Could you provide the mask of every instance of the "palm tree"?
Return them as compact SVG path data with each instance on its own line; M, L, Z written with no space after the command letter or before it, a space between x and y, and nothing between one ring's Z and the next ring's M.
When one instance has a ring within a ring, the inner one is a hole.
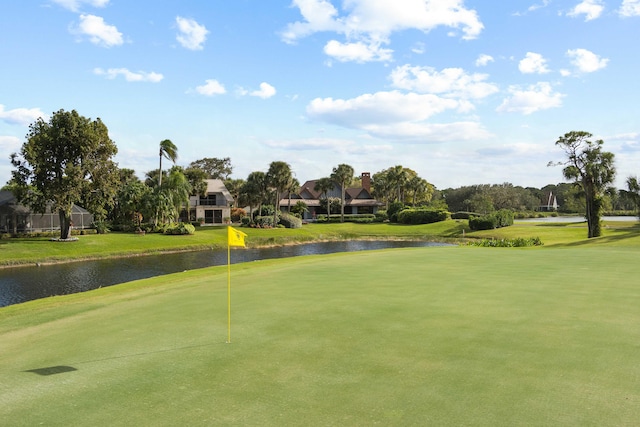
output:
M277 225L277 219L280 208L280 197L288 188L293 177L289 164L283 161L275 161L270 164L270 166L266 176L269 185L275 192L274 226Z
M326 200L327 204L327 221L330 217L330 200L328 196L328 192L334 188L334 184L331 178L326 177L321 179L317 180L314 187L314 191L320 192Z
M266 175L264 172L256 171L249 174L242 188L241 193L249 205L250 211L250 217L253 222L253 215L252 206L258 205L260 216L262 213L262 205L268 192L266 181Z
M341 186L341 222L344 222L344 216L345 194L346 186L351 184L352 180L353 180L354 170L350 165L345 164L341 164L334 168L330 178L335 182Z
M287 210L289 214L291 211L291 199L292 193L294 194L298 191L300 187L300 183L296 178L292 177L292 178L287 189L286 190L288 194L288 205Z
M241 189L244 184L244 179L228 179L224 181L225 186L234 199L233 205L234 209L238 207L238 200L240 195Z
M169 172L165 185L160 190L167 195L173 209L170 214L170 215L175 222L179 216L180 212L185 205L188 206L189 202L189 196L192 191L192 186L183 172L182 168L174 165Z
M166 139L160 142L159 151L159 171L158 186L161 187L162 185L162 158L165 157L169 160L171 160L174 164L177 159L178 155L178 150L176 146L173 142L168 139Z
M397 190L397 201L404 203L403 191L406 184L408 180L408 172L402 165L398 165L393 167L388 170L388 177L390 182L394 185Z

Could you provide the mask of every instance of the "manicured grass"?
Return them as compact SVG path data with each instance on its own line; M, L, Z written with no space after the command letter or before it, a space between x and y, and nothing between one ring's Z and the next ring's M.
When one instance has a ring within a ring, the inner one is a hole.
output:
M64 297L55 297L0 309L0 420L6 426L61 425L383 425L566 426L636 425L640 415L640 322L637 251L626 243L637 237L596 244L521 249L445 247L374 251L265 261L232 265L232 343L227 345L226 266L191 271Z
M491 231L470 232L467 220L450 220L426 225L370 224L308 224L299 229L264 229L242 228L248 234L247 243L249 247L289 244L322 240L369 239L404 239L460 242L463 236L469 238L487 237L492 238L540 237L546 246L587 243L585 222L555 224L545 223L518 223L513 226ZM193 236L169 236L157 234L140 235L123 233L111 233L103 235L82 235L77 242L53 242L46 238L6 239L0 241L0 265L31 264L38 262L49 262L155 253L164 251L197 250L226 247L226 227L200 227ZM640 229L636 222L606 223L601 243L630 239L629 244L633 246L640 244Z

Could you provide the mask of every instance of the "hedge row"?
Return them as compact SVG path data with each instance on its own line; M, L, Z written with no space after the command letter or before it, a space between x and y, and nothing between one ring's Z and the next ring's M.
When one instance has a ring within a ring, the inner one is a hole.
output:
M449 212L443 209L408 208L401 211L397 214L397 222L403 224L409 224L413 225L418 224L428 224L443 221L449 219Z
M469 219L469 227L473 230L486 230L504 227L513 225L514 219L514 215L512 211L507 209L503 209L487 215L479 217L474 217Z

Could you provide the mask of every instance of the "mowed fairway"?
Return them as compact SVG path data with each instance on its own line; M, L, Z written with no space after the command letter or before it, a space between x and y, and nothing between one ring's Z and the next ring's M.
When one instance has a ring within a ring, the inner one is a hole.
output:
M75 295L34 302L0 309L0 423L4 426L69 425L239 425L406 426L411 425L538 426L633 426L640 420L640 294L638 252L635 248L597 247L508 249L465 247L417 248L316 256L232 265L232 342L227 345L227 267L191 271Z

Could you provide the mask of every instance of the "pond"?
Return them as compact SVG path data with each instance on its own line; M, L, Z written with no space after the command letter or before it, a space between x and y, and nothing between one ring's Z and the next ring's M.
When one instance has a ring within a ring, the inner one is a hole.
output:
M87 261L48 265L10 268L0 269L0 307L52 296L81 292L135 280L200 268L227 264L227 250L223 250L188 252ZM264 259L282 258L316 254L322 254L391 248L437 246L449 245L442 243L406 241L345 241L341 242L328 242L276 247L231 250L231 263L249 262Z

